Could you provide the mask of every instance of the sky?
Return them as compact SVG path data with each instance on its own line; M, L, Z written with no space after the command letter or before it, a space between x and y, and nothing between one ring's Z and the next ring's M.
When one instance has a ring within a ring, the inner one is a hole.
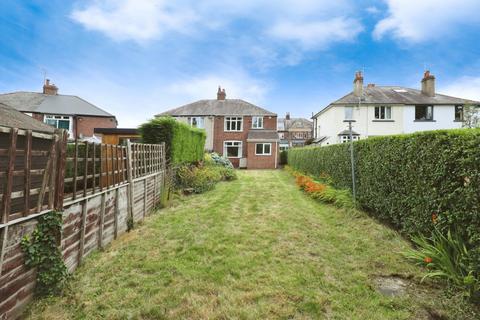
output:
M19 91L41 91L45 76L59 87L59 93L77 95L117 116L120 127L135 127L159 113L201 99L214 99L219 85L226 89L227 98L240 98L282 115L289 111L293 117L309 117L330 103L351 91L355 71L363 69L365 82L380 85L395 85L418 88L425 68L436 76L437 92L480 101L480 0L175 0L90 0L76 1L54 0L44 1L0 0L0 93Z

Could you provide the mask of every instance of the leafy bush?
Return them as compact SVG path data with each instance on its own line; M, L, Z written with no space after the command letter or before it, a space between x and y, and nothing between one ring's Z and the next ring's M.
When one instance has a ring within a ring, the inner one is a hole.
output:
M455 232L448 231L446 236L435 227L431 237L419 236L412 237L412 241L416 244L417 249L413 249L405 253L405 256L419 265L424 266L429 270L422 280L426 278L439 278L447 280L452 285L461 289L466 289L467 295L471 298L478 298L480 291L480 281L475 269L469 262L469 251L463 239Z
M205 155L205 162L208 164L214 164L223 166L227 168L232 168L233 170L233 166L232 164L228 158L220 155L217 153L213 152Z
M357 202L373 215L389 223L409 235L423 234L429 236L432 230L431 215L435 214L438 218L436 227L444 234L458 225L459 238L464 239L468 252L469 264L474 265L477 276L480 270L480 130L475 129L430 131L412 134L369 138L354 143L354 155L355 161ZM288 153L288 163L295 169L316 177L327 174L335 188L344 189L351 188L351 177L349 143L323 147L308 147L291 149Z
M62 212L51 212L42 216L38 219L38 223L32 234L23 238L21 242L21 247L25 254L25 265L30 268L37 268L37 283L35 289L36 294L40 296L59 294L64 287L68 276L68 272L63 260L61 252L58 245L61 233L62 219Z
M177 168L176 175L176 185L177 189L189 190L190 188L195 193L201 193L213 189L216 183L223 180L228 181L233 180L237 178L236 173L232 165L228 159L221 157L215 154L205 154L205 161L203 165L184 165Z
M205 130L193 128L184 123L178 121L171 117L162 117L153 119L148 122L143 124L139 127L139 131L142 137L142 142L147 143L157 144L165 141L166 151L166 156L167 160L174 164L194 163L202 160L204 156L204 150L206 135Z

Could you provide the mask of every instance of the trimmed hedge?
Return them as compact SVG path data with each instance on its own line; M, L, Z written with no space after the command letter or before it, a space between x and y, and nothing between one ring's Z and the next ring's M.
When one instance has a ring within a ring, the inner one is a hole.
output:
M444 231L455 228L461 232L461 236L474 248L470 263L476 263L480 273L480 130L475 129L430 131L412 134L369 138L354 143L357 200L359 205L378 218L391 224L409 235L421 234L430 235L434 224ZM351 188L351 177L349 143L322 147L291 148L288 153L288 164L295 169L317 177L326 173L331 177L333 185L338 188Z
M142 137L142 142L147 143L157 144L165 141L166 147L166 157L171 163L176 164L199 162L203 159L206 134L204 130L194 128L184 123L178 121L171 117L160 117L143 124L139 127L139 131Z

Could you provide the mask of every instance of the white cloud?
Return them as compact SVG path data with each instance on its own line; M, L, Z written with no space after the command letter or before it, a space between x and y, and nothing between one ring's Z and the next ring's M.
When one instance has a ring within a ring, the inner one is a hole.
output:
M364 29L357 20L343 17L338 17L327 20L295 23L290 21L280 22L273 26L267 33L282 40L298 41L304 48L313 48L322 49L333 43L338 42L352 41Z
M202 30L233 31L236 35L239 31L233 26L235 21L247 21L258 28L259 33L247 35L261 43L260 36L265 34L281 40L293 40L308 48L323 48L333 42L348 41L356 37L362 29L359 21L349 16L355 12L349 0L330 1L326 0L266 0L262 1L252 0L205 0L201 1L189 0L90 0L87 5L83 5L72 12L71 16L73 20L81 24L87 29L101 32L116 40L133 40L139 42L161 38L166 32L195 33Z
M369 13L373 15L376 15L380 13L381 12L378 8L374 6L371 6L365 9L368 13Z
M453 80L450 85L443 87L439 88L438 92L440 93L462 98L470 99L471 100L480 101L480 77L473 77L465 76Z
M71 15L72 19L78 22L88 29L102 32L113 39L120 40L132 39L136 41L144 41L159 37L166 31L188 32L188 26L197 19L194 13L187 8L180 8L170 5L170 1L160 0L124 0L118 1L112 0L94 1L82 9L74 10Z
M190 78L182 79L174 83L167 87L167 91L171 94L180 96L187 101L202 99L212 99L216 98L216 91L219 85L226 90L227 98L233 99L237 98L246 100L250 102L259 104L263 102L266 94L269 90L269 86L266 82L253 78L247 74L241 71L239 72L227 72L223 74L209 74L202 76L195 76Z
M480 24L480 18L478 14L480 10L480 1L474 0L384 0L388 7L388 16L377 23L373 33L374 38L380 39L387 35L400 39L412 42L418 42L426 40L441 39L457 30L457 26L464 25Z

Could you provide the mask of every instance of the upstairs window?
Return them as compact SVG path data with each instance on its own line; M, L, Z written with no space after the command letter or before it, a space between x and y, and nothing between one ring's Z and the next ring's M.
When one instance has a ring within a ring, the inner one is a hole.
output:
M463 121L464 119L464 107L462 105L458 105L456 106L455 107L455 121Z
M391 106L376 106L375 109L375 119L380 120L390 120L391 118Z
M353 119L353 107L351 106L345 106L345 120L349 120Z
M255 150L256 150L255 154L258 155L271 155L271 143L257 143L255 146Z
M197 128L204 129L205 125L204 124L204 118L202 117L189 117L188 120L189 123L192 127Z
M422 105L418 106L415 106L415 120L420 121L432 121L433 119L433 106L429 105Z
M243 129L243 118L241 117L225 117L225 126L224 130L227 131L242 131Z
M223 155L230 158L240 158L242 155L242 141L225 141L224 144L224 153Z
M71 117L67 116L55 115L45 115L44 118L44 123L59 129L64 129L70 132L72 129Z
M252 128L255 129L263 129L263 117L252 117Z

